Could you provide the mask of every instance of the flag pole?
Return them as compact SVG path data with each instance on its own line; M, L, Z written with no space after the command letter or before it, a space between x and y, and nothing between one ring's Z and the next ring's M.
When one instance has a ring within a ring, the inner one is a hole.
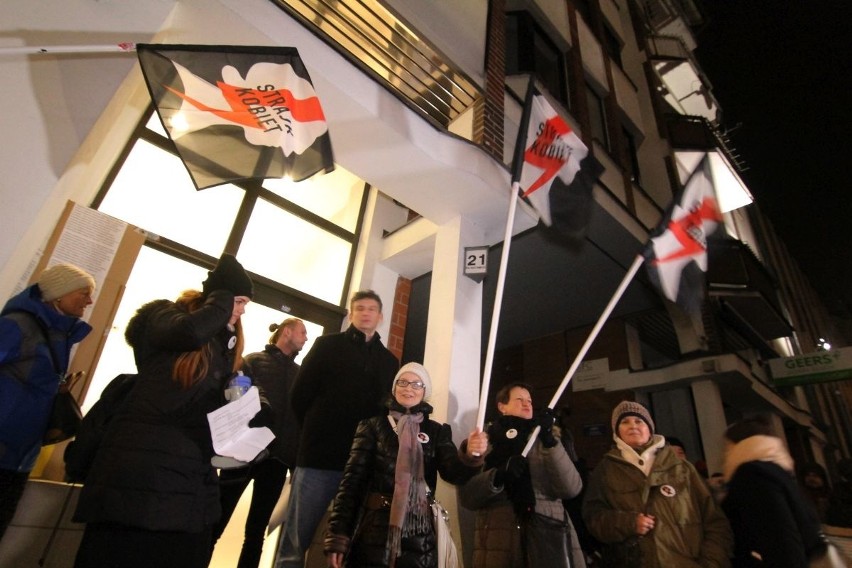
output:
M562 382L548 405L548 409L553 409L567 387L574 374L617 303L641 266L644 262L645 258L642 254L638 254L612 297L569 368ZM535 441L540 430L540 426L535 427L521 455L526 457Z
M532 102L534 91L534 77L530 75L513 159L511 191L509 209L503 243L503 247L495 292L495 297L483 371L480 399L476 425L476 429L483 430L488 401L489 390L499 318L501 310L506 271L520 186L520 180L526 144L527 131L530 119Z
M518 198L520 183L516 181L512 183L509 210L504 237L503 246L495 293L495 297L485 359L479 407L476 424L477 429L483 430L485 415L487 409L490 379L492 369L497 332L502 303L502 298L505 281L505 268L508 259Z
M123 42L118 44L96 45L62 46L18 46L0 47L0 55L35 55L94 53L125 52L134 52L136 48L136 44L132 42Z

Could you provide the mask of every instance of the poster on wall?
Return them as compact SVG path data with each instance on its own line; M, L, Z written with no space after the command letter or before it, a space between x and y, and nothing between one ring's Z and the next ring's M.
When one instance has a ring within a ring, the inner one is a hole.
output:
M30 277L30 284L35 283L43 270L59 263L71 263L89 272L97 283L92 305L83 316L93 328L93 332L74 347L68 369L70 373L82 371L85 377L73 387L72 392L79 402L83 400L97 364L127 280L146 237L143 231L125 222L88 207L69 201L66 206ZM44 447L32 473L33 477L61 480L65 471L61 458L66 443Z

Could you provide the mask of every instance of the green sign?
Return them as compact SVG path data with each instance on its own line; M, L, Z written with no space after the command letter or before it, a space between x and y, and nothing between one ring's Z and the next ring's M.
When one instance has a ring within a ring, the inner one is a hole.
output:
M848 347L829 351L824 351L792 357L774 359L769 361L769 365L774 384L778 386L791 386L829 382L852 379L852 348Z

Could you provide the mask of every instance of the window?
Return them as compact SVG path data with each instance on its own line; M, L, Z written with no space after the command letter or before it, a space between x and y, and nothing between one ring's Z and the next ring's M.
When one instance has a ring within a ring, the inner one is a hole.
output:
M621 43L617 36L607 26L603 26L603 46L611 60L616 63L620 67L622 67L621 53L622 47Z
M640 171L635 137L632 134L627 128L622 127L622 131L625 142L625 149L627 153L627 163L623 165L630 175L631 181L638 185L641 185Z
M254 275L255 296L242 319L246 338L245 353L262 350L270 335L269 326L291 316L305 320L310 343L301 352L306 354L313 340L324 332L339 331L345 311L347 278L351 271L367 184L338 166L334 172L295 184L275 179L223 185L197 191L154 114L141 126L93 207L147 231L149 236L133 268L84 403L84 410L96 401L105 385L117 374L134 371L133 355L123 338L127 323L141 305L157 298L175 299L184 289L199 288L211 264L226 250L233 250L244 267Z
M564 55L527 12L512 12L506 14L506 75L514 75L528 73L533 74L549 92L567 108L570 108L568 93L568 84L565 59Z
M608 135L606 114L603 98L587 83L586 88L587 100L592 136L597 140L605 147L607 151L611 150L610 140Z

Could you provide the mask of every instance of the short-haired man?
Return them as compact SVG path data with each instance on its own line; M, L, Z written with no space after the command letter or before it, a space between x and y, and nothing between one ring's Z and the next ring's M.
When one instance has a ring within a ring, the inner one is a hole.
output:
M382 321L382 301L373 290L357 291L351 298L349 315L351 323L346 331L319 337L303 361L291 393L291 404L301 427L300 444L276 564L277 568L302 568L316 530L337 490L358 423L363 419L387 412L382 405L383 398L391 389L393 379L399 367L399 362L381 342L376 329Z
M244 468L220 470L220 502L222 506L222 517L214 527L211 551L224 531L246 487L253 480L253 488L250 506L244 529L244 541L236 568L257 568L261 559L267 524L284 486L288 469L292 472L295 466L299 435L298 423L291 409L290 394L299 366L294 360L308 340L305 323L301 319L289 317L279 324L272 324L269 328L273 333L263 351L244 356L242 369L263 392L273 414L270 426L276 438L268 445L269 457Z

